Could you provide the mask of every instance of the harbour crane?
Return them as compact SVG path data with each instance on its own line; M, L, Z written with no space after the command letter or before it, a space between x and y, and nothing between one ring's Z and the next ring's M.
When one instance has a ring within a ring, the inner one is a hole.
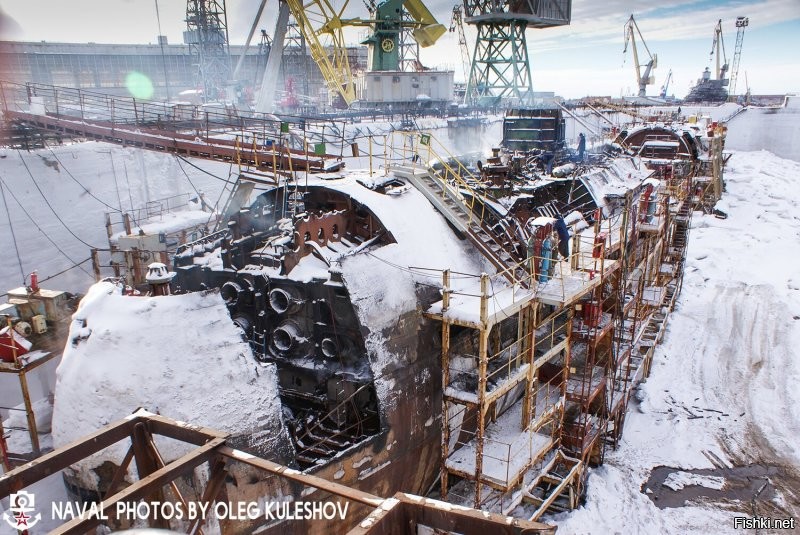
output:
M646 86L654 84L654 78L651 74L652 70L657 67L657 56L651 53L632 14L625 26L625 45L623 55L627 50L629 42L631 43L636 76L639 89L638 97L646 97ZM648 61L644 64L640 64L639 60L635 34L638 34L641 43L647 53ZM644 66L644 74L640 71Z
M666 98L668 90L668 87L670 83L672 76L672 70L670 69L667 76L665 81L661 88L660 95L661 98Z
M738 74L745 28L749 25L749 18L745 17L737 17L736 23L737 33L734 56L729 85L729 94L735 94L736 84Z
M709 58L710 60L713 56L716 61L715 75L717 80L724 80L729 67L725 50L722 28L722 19L719 19L715 29L712 43L712 47ZM722 64L719 63L722 58ZM727 85L724 82L723 85Z
M355 82L350 65L343 29L347 26L369 26L372 32L365 42L370 46L371 67L373 71L388 70L398 70L400 61L398 41L401 30L407 27L413 28L413 38L423 47L432 46L447 30L443 25L439 24L421 0L386 0L376 3L369 3L371 19L349 18L342 17L350 1L336 2L336 6L329 0L281 0L273 45L276 50L282 49L289 12L297 22L298 28L304 37L312 57L319 67L330 93L340 96L345 105L349 105L356 99ZM273 73L267 65L262 88L272 85L273 89L267 96L260 96L255 111L264 112L271 111L272 99L277 70ZM403 9L410 13L411 21L404 20Z

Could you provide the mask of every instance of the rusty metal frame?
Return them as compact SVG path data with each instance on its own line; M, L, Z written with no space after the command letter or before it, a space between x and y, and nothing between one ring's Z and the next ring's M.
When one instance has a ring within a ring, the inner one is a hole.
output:
M457 507L445 502L401 493L396 493L393 498L386 500L355 528L348 532L348 535L377 535L401 533L416 533L417 525L423 525L433 529L436 533L475 533L511 535L545 534L554 535L557 528L541 523L518 519L510 519L503 515L461 507ZM399 526L405 526L407 530L398 529Z
M272 169L273 162L277 159L278 169L303 170L319 172L325 170L325 158L332 159L333 155L311 157L306 153L285 148L257 150L252 148L239 146L238 142L206 138L199 142L192 136L145 126L130 129L69 119L63 117L38 115L24 112L5 110L6 121L23 123L35 128L67 135L112 143L117 145L137 147L184 156L234 163L260 169Z
M348 533L355 535L396 533L399 525L408 527L400 532L412 532L418 523L437 529L455 531L467 535L482 535L486 533L518 534L529 533L554 534L555 528L546 524L511 518L506 516L453 506L440 501L399 493L392 498L385 499L317 477L229 447L226 443L228 435L208 428L175 421L140 409L131 415L0 476L0 498L6 497L126 439L132 441L112 480L109 490L97 509L104 514L89 513L86 517L77 516L50 533L75 535L83 534L101 524L104 515L112 519L118 502L132 502L157 496L164 500L164 488L169 486L176 501L184 501L174 480L208 462L209 477L200 499L202 503L209 503L225 495L225 483L228 463L242 463L273 475L375 509ZM164 436L196 447L176 460L165 463L156 449L152 435ZM133 460L136 464L139 479L122 490L116 491ZM201 533L202 519L193 519L189 533ZM151 519L150 526L170 528L165 524ZM404 521L400 524L394 523L399 517Z

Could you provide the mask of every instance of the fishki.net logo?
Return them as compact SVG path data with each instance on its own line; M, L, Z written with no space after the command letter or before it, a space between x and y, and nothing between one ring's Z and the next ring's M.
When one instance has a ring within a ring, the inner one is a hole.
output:
M3 519L8 525L17 530L23 531L33 527L41 520L41 513L35 513L35 496L25 491L10 494L10 505L9 509L11 514L8 512L3 512Z

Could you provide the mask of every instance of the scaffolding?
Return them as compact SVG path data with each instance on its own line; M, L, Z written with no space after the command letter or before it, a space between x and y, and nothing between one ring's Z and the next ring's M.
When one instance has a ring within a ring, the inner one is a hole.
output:
M546 512L575 508L582 493L588 466L602 464L606 451L618 445L631 392L649 374L655 346L663 336L668 315L679 292L691 214L696 164L690 161L664 160L653 166L651 176L625 195L612 217L603 220L597 211L593 225L579 232L573 229L568 250L556 251L555 218L542 216L533 223L524 260L517 261L509 244L485 243L486 256L499 268L496 275L442 272L442 300L429 307L427 316L442 323L442 455L440 485L442 497L456 503L507 514L521 505L532 520ZM447 163L439 171L421 166L426 150L409 150L416 165L410 169L394 166L395 174L408 177L446 217L457 208L486 228L486 186L475 177L451 174ZM446 162L426 142L429 161ZM469 219L453 219L469 231Z

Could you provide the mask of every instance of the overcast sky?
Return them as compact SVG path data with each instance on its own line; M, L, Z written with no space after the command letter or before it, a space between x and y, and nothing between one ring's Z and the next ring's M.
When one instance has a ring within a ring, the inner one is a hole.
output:
M745 33L738 88L744 88L745 75L754 94L800 92L800 0L663 0L653 1L613 0L573 0L572 23L565 27L527 31L527 37L535 91L553 91L568 98L588 95L634 94L637 90L631 54L623 55L623 26L633 12L649 49L658 56L655 85L648 88L648 94L657 94L671 68L674 77L669 92L681 98L710 63L709 55L715 23L722 18L726 50L732 63L736 32L736 16L749 16L750 24ZM2 27L4 39L53 42L152 43L158 34L155 0L2 0L6 18ZM464 78L455 34L449 32L434 46L422 52L423 64L432 67L455 69L457 81ZM244 44L260 0L227 0L229 32L232 44ZM158 0L162 34L167 35L170 43L182 43L186 4L185 0ZM454 0L428 0L428 6L441 23L449 27ZM268 6L258 26L273 34L277 0L268 0ZM367 17L366 8L361 0L351 0L347 15ZM474 45L475 31L468 26L467 35L471 50ZM349 40L356 42L358 33L352 32Z

